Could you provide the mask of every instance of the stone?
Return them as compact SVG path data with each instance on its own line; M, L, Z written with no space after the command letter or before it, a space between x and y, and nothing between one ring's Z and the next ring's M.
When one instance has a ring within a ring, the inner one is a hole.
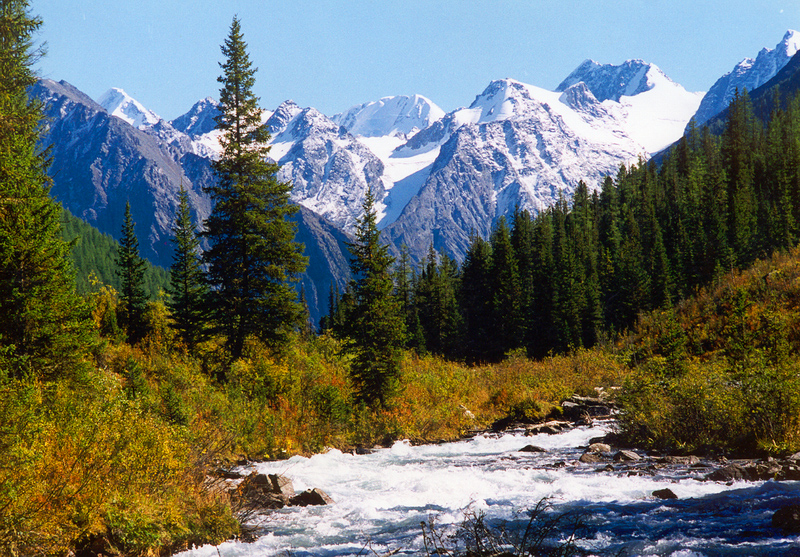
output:
M290 500L290 504L296 506L317 506L333 504L335 502L324 491L318 488L313 488L315 489L307 490L295 496Z
M603 443L593 443L589 445L589 446L586 452L593 453L610 453L611 449L610 445Z
M542 453L547 452L546 449L533 445L528 445L517 451L519 452L538 453Z
M731 463L706 475L705 478L708 481L718 481L722 482L739 481L744 480L747 476L747 471L741 466L735 463Z
M599 463L603 461L603 457L600 454L585 452L579 459L580 463L589 464Z
M641 458L638 454L633 451L629 450L621 450L615 454L613 458L615 462L633 462L641 460Z
M285 477L273 474L267 475L254 472L244 478L238 486L235 493L245 507L255 509L280 509L287 505L295 494L291 480Z
M665 489L656 490L651 494L658 499L667 500L678 499L677 495L669 488L663 488Z
M800 533L800 505L795 504L783 507L775 512L772 517L772 526L780 529L787 533Z

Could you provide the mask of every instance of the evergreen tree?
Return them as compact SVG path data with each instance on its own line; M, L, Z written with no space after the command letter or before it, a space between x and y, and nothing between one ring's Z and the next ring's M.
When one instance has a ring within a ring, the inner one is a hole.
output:
M128 337L129 342L135 343L142 339L145 333L145 314L147 299L144 289L144 276L146 263L139 253L138 242L130 210L130 203L127 203L124 218L116 259L117 273L121 281L119 320Z
M371 405L385 406L395 384L399 371L401 349L405 336L404 320L399 302L392 292L394 288L391 271L395 259L389 255L387 246L381 243L376 223L373 193L368 189L363 206L363 216L357 220L356 241L349 245L352 256L351 260L353 305L348 315L349 349L354 355L351 365L351 375L358 401Z
M0 3L0 287L0 374L27 375L49 378L71 372L84 356L91 341L92 324L86 303L76 294L69 244L62 239L60 221L61 207L49 197L50 181L47 175L47 155L37 146L40 138L41 103L28 97L27 88L34 84L36 79L31 66L42 52L33 48L30 36L41 26L41 20L29 14L27 0L7 0Z
M294 241L296 225L287 218L298 209L288 201L292 185L277 180L278 165L267 161L269 133L261 124L261 112L252 90L256 68L252 69L238 18L233 18L229 35L221 49L226 60L221 66L220 115L216 116L217 129L221 131L222 155L212 164L218 182L206 189L214 203L211 215L206 219L204 236L210 244L203 257L208 266L208 276L211 289L211 310L220 330L226 335L231 357L235 359L241 356L246 338L251 334L272 345L284 341L287 329L298 327L302 318L302 310L292 283L305 268L308 259L302 255L303 247Z
M174 235L173 242L175 247L172 266L170 270L170 283L169 292L171 299L167 302L173 318L173 326L191 351L203 338L207 319L205 304L208 291L204 274L201 268L199 251L200 243L192 221L187 190L181 185L179 193L179 204L173 229Z
M406 334L405 347L416 350L420 353L425 352L425 336L420 319L414 292L416 288L417 278L411 266L408 248L405 244L401 247L401 254L394 271L395 294L400 304L405 324Z
M521 290L516 256L511 240L511 233L505 218L501 216L494 229L491 239L492 265L491 270L491 283L492 315L491 322L493 345L488 356L494 360L499 360L507 352L522 345L522 333L521 320L522 316L521 297Z
M467 360L473 362L487 361L490 357L491 345L493 332L492 327L493 304L492 287L492 260L491 245L476 234L472 234L470 245L462 265L459 299L464 323L464 336L463 353Z

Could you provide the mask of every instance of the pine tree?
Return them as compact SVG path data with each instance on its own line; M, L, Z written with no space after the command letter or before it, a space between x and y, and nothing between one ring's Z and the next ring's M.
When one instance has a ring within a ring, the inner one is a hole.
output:
M76 293L69 244L63 240L60 221L61 207L49 197L50 181L47 175L47 155L37 146L40 138L41 103L28 97L27 88L36 82L31 66L42 52L33 48L30 37L41 26L41 20L29 14L27 0L8 0L0 3L0 148L0 317L0 375L52 378L69 373L80 363L92 340L92 324L87 305Z
M375 200L372 192L368 189L363 206L363 216L357 220L356 241L349 245L352 256L351 262L353 306L348 315L349 349L354 355L351 365L351 375L355 388L357 401L372 405L384 406L394 388L399 372L401 349L405 336L404 320L399 302L392 292L394 288L391 271L395 259L389 255L387 246L381 243L376 223Z
M463 349L464 355L470 362L485 362L490 358L493 330L492 316L493 308L492 283L492 258L491 245L479 235L472 233L470 245L462 265L461 280L459 291L459 301L464 322L464 342Z
M218 182L206 189L214 203L211 215L206 219L204 236L210 244L203 257L208 266L208 277L212 292L210 297L214 320L226 338L232 359L241 357L246 337L253 335L272 345L285 341L286 331L300 325L302 310L292 284L306 267L307 258L302 255L303 246L294 241L296 225L286 218L298 210L289 200L291 184L277 180L278 165L267 161L269 133L261 124L261 112L253 92L255 68L251 67L239 20L234 17L229 35L221 49L226 60L221 66L220 114L216 119L223 151L221 157L212 164Z
M192 221L187 190L181 185L179 193L179 204L173 229L175 235L173 241L175 248L172 266L170 270L170 283L169 292L171 299L167 302L173 318L173 326L191 351L204 336L207 316L205 309L206 298L208 291L201 265L199 249L200 243Z
M119 321L128 336L128 341L133 344L142 339L145 333L145 314L147 299L144 288L144 278L146 263L139 253L138 242L130 209L130 203L127 202L122 229L122 235L119 242L116 261L117 267L117 273L121 281L120 303L119 310Z

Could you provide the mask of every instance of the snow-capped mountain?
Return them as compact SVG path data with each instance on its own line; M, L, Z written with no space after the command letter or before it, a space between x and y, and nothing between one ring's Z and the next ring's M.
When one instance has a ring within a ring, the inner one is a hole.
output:
M176 129L187 135L193 139L197 139L201 136L209 133L215 130L216 124L214 118L220 114L218 101L210 97L204 99L195 103L187 113L171 121L170 124Z
M800 49L800 33L789 29L774 49L765 48L760 51L755 59L747 58L736 65L732 71L719 78L708 91L694 116L695 124L699 126L727 108L736 91L742 92L746 89L751 92L774 77Z
M97 100L98 104L102 106L110 115L120 118L137 129L142 129L157 124L161 119L159 116L128 95L124 90L117 88L111 88Z
M369 102L351 108L345 112L333 116L332 120L354 135L369 138L391 136L402 136L406 138L427 127L444 116L445 112L430 100L420 95L402 96L386 97L374 102Z
M424 254L430 244L460 259L466 253L472 231L486 237L500 216L509 216L516 206L536 212L552 204L562 195L569 198L581 179L593 188L598 187L604 176L616 173L620 165L631 162L675 140L701 100L699 95L687 92L667 79L656 67L642 64L640 81L650 87L636 87L637 95L629 97L623 93L632 92L628 84L612 84L626 89L618 96L608 84L603 90L612 97L600 102L583 80L554 92L509 79L494 81L469 107L454 111L408 143L421 152L425 147L419 136L428 136L437 156L417 194L413 196L395 221L387 226L385 234L394 245L406 244L414 256ZM666 104L648 109L635 97L647 93ZM673 122L672 126L658 124L662 121ZM408 149L404 146L396 151L400 154Z
M293 184L292 199L331 221L346 231L353 231L367 188L371 188L379 200L384 198L383 165L375 154L332 120L313 108L302 108L292 101L286 101L280 105L266 122L271 135L270 157L281 166L278 177Z
M50 173L53 179L51 194L69 210L104 232L119 238L126 203L130 202L142 255L156 264L168 267L172 264L173 246L170 240L178 202L178 192L181 185L187 189L194 221L201 222L210 214L211 201L201 188L215 179L210 167L211 157L197 154L190 137L163 120L137 128L126 120L113 117L102 106L68 83L41 79L29 92L43 102L47 119L42 142L52 145ZM326 311L327 296L333 283L342 288L350 278L346 242L350 238L338 228L309 210L302 208L293 218L298 226L297 239L305 244L312 263L301 278L312 318L316 320ZM162 138L165 130L182 137L182 141L167 141Z

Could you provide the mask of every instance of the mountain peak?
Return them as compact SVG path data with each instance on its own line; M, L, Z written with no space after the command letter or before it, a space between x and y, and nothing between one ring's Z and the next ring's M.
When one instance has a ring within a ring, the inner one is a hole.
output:
M342 113L336 115L331 119L355 136L370 137L393 136L409 136L428 127L436 121L444 117L445 113L441 108L424 96L416 94L411 96L394 96L382 98L378 101L370 102L355 106Z
M125 91L119 88L111 88L99 98L97 102L110 114L119 118L127 122L138 129L142 129L154 125L160 121L160 117L127 94Z
M214 119L219 113L219 103L211 97L207 97L194 104L188 112L170 122L174 128L188 135L193 139L210 132L216 128L216 123Z
M658 79L671 81L658 67L639 59L628 60L619 65L603 64L588 59L583 62L556 88L556 92L564 92L570 87L583 81L598 101L604 101L610 99L618 102L622 96L633 96L652 89Z
M757 54L756 58L746 58L740 62L729 72L717 80L708 91L694 117L695 124L700 126L727 108L736 90L744 90L753 91L774 77L800 49L800 33L789 29L774 49L764 48Z

